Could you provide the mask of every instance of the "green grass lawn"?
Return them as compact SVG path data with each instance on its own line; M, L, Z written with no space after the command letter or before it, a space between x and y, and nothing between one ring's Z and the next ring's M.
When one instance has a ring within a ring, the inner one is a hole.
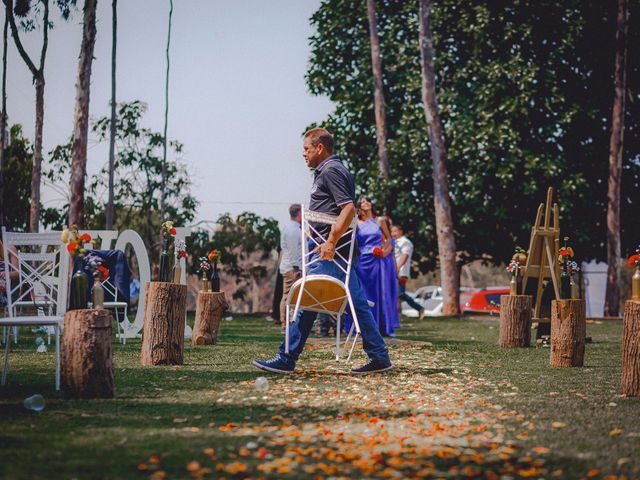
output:
M153 456L160 458L168 478L191 478L184 466L191 460L206 462L202 451L214 447L219 461L232 461L248 439L240 435L230 435L219 427L232 423L267 428L277 416L293 418L297 424L341 415L343 407L328 395L326 405L317 404L318 392L305 408L305 388L320 379L313 388L327 390L347 385L357 394L367 394L367 382L363 379L355 383L347 376L333 373L349 369L332 361L330 346L315 342L299 363L299 370L312 370L311 377L300 373L288 378L268 377L278 389L259 395L251 384L261 374L250 365L251 359L272 357L281 339L279 329L263 319L236 318L222 323L219 345L196 348L186 345L183 367L141 367L139 361L140 341L129 341L126 346L114 344L117 398L113 400L69 401L53 389L53 347L45 354L35 353L35 335L23 328L18 344L10 354L9 385L0 389L0 478L147 478L149 471L139 472L137 466ZM574 478L590 473L599 478L609 474L640 478L640 400L619 397L621 322L588 324L588 334L595 342L587 345L584 368L550 370L548 363L549 349L501 349L497 347L498 323L495 318L440 318L421 322L405 319L397 340L390 344L392 360L411 354L404 366L387 378L397 386L416 378L460 384L473 377L468 393L484 397L494 408L506 413L504 435L522 450L543 446L549 449L547 477ZM44 395L47 403L44 412L34 413L22 408L22 399L36 392ZM288 387L297 388L292 396L298 403L270 401L269 392L288 392ZM212 471L209 478L245 478ZM562 428L553 428L554 421L566 425ZM364 359L361 353L354 359L358 364ZM384 409L377 413L384 418Z

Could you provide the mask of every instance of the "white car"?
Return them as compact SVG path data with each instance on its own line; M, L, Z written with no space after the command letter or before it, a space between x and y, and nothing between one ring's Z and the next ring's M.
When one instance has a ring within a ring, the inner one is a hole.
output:
M425 309L425 316L429 316L434 317L443 315L443 305L444 301L441 287L436 285L430 285L418 288L415 292L405 292L410 296ZM420 313L403 301L401 304L401 312L403 316L417 318ZM461 297L461 302L463 304L469 294L477 289L466 287L460 287Z

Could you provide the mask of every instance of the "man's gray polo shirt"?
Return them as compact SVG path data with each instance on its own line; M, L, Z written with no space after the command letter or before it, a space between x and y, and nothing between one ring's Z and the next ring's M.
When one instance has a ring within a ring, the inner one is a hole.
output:
M315 170L314 175L314 179L309 206L310 210L338 216L341 211L340 206L349 203L355 203L355 186L353 178L351 174L343 164L336 154L324 160ZM324 224L312 224L326 239L330 231L331 226ZM340 252L344 255L348 254L348 250L342 248Z

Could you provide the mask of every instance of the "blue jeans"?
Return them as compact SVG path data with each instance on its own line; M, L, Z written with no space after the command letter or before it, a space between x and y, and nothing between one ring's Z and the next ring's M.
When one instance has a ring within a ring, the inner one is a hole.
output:
M387 348L372 315L359 279L353 264L348 287L360 326L363 343L363 349L370 359L378 361L388 361L389 357ZM290 347L289 354L285 354L285 342L283 342L279 349L280 358L293 367L301 354L316 317L316 312L301 310L295 322L290 325L289 333ZM344 281L345 275L333 261L319 261L314 263L309 267L308 274L325 274ZM313 254L312 258L317 258L320 254Z
M399 283L399 299L408 303L411 307L419 312L423 309L422 305L418 304L411 296L406 293L406 289L404 285L401 284L403 283Z

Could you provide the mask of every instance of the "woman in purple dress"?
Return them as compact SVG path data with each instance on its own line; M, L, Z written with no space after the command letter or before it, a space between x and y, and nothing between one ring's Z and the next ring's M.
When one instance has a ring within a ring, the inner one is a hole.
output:
M357 242L360 253L356 270L368 300L375 304L371 309L374 318L383 336L394 336L394 330L400 327L397 303L397 286L395 260L393 253L394 248L393 241L390 235L386 219L380 217L376 219L373 214L372 205L368 198L361 196L357 203L359 222L356 235Z

